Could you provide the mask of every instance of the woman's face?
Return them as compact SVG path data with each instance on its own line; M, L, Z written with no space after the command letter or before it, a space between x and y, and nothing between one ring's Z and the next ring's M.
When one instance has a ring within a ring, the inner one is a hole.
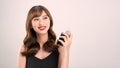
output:
M44 34L48 33L48 30L50 26L50 20L46 13L43 11L41 15L42 16L36 17L35 16L32 20L32 27L37 34Z

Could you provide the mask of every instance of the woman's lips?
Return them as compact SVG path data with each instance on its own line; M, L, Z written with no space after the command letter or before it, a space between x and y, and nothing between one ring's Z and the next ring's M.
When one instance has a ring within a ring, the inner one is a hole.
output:
M38 29L43 30L47 27L45 26L42 26L38 27Z

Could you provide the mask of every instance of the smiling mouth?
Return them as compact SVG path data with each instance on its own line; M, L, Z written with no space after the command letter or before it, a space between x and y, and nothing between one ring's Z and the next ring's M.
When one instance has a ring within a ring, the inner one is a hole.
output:
M47 27L45 26L42 26L38 27L38 29L43 30Z

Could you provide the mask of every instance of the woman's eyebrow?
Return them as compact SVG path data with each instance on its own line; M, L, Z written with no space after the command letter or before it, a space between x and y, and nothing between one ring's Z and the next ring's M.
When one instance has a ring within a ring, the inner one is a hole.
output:
M47 16L49 15L44 15L41 17Z

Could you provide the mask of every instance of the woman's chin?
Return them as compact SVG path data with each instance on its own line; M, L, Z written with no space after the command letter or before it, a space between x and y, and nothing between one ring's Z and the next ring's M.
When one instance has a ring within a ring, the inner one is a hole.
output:
M48 34L48 32L46 31L38 31L40 32L36 32L40 35Z

